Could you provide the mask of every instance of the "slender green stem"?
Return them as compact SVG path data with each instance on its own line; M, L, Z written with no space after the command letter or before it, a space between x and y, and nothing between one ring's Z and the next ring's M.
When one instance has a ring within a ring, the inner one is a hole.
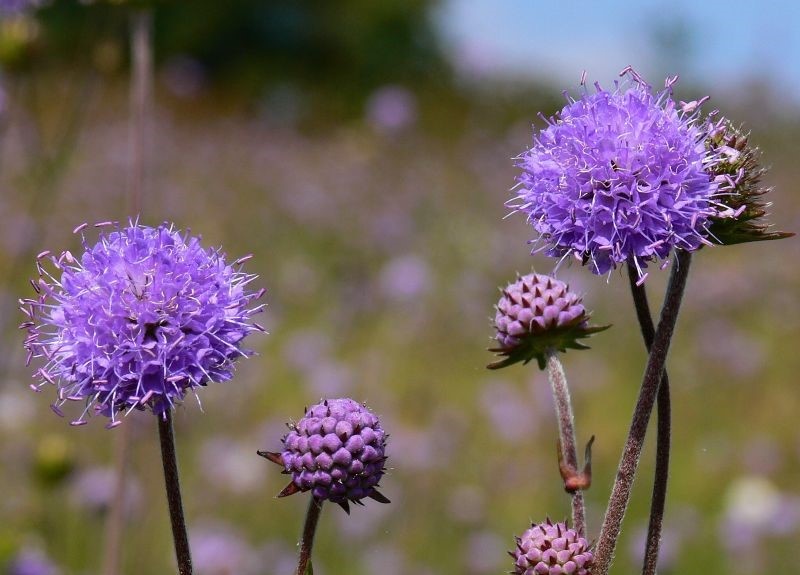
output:
M577 446L572 405L567 380L561 363L555 350L549 350L547 354L547 369L553 395L559 432L559 443L561 451L561 457L566 465L574 471L577 471L578 462L577 457ZM572 492L572 515L573 527L581 534L586 534L585 505L582 491L579 489Z
M610 567L624 516L630 496L650 417L656 398L663 373L670 344L678 316L692 257L688 252L678 251L673 267L658 326L648 360L626 443L623 452L596 548L593 575L607 575Z
M323 501L311 496L306 516L301 542L301 546L296 575L305 575L309 563L311 559L312 549L315 535L322 508Z
M655 470L648 529L642 571L642 575L655 575L659 553L669 474L671 437L671 408L670 387L668 373L665 367L657 395L657 429ZM648 352L651 350L655 335L655 328L651 315L645 286L638 284L638 275L634 265L628 264L629 283L643 339Z
M168 408L163 415L157 415L159 434L167 497L179 575L192 575L192 563L188 538L183 510L180 488L171 412Z

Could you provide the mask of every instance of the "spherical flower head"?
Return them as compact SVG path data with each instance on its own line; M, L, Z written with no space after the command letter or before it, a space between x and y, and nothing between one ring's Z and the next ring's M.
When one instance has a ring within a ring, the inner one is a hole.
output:
M490 349L505 358L487 366L493 370L520 362L526 363L536 358L540 368L544 369L548 350L587 349L578 340L608 328L610 326L589 326L590 315L583 306L581 297L569 289L567 284L550 276L532 273L516 280L505 288L497 305L495 318L496 338L500 347Z
M85 224L75 229L82 234L83 254L77 259L68 251L56 257L45 251L36 259L40 277L33 285L40 297L21 301L21 309L30 319L21 325L30 332L25 342L29 357L45 357L46 364L34 374L41 382L32 386L37 391L49 383L57 388L58 397L52 409L61 416L61 406L69 400L86 403L82 415L72 423L77 426L86 422L85 416L94 412L110 417L109 427L119 424L118 413L147 408L160 415L182 400L187 392L210 383L231 380L235 360L252 354L241 346L247 334L264 329L250 319L265 306L251 304L265 292L247 289L256 276L241 272L240 265L249 256L228 264L221 250L203 248L199 238L177 232L170 223L151 228L131 222L126 228L106 221L97 226L111 228L90 245L84 234Z
M521 537L516 538L516 548L508 553L514 558L514 569L512 573L518 575L590 575L594 558L587 541L565 523L552 523L548 518L546 522L532 525Z
M711 169L726 200L727 209L711 219L709 230L712 242L722 245L729 245L748 242L781 239L793 236L793 233L773 231L765 219L769 205L764 196L772 190L760 181L767 170L760 165L761 153L758 147L752 146L749 142L749 134L733 124L726 118L715 118L716 114L710 114L708 120L706 147L710 153L719 154L722 159Z
M286 473L291 474L291 482L278 496L285 496L300 492L311 491L313 497L321 501L326 500L336 503L349 512L349 502L360 503L362 499L369 497L383 503L390 502L377 490L379 482L385 471L385 450L387 437L377 417L363 405L349 398L325 400L306 409L305 415L295 424L290 424L290 431L283 439L284 449L281 453L259 452L259 454L284 467Z
M562 258L572 255L600 275L627 261L632 261L641 269L648 261L665 260L673 249L694 250L706 243L708 220L719 211L715 196L718 185L709 172L719 158L704 145L704 133L697 121L697 109L702 102L676 104L670 95L675 78L667 80L665 89L656 93L633 70L625 69L631 80L608 91L596 84L594 93L587 88L578 100L568 98L568 104L547 122L547 126L535 135L533 146L518 158L519 175L517 195L508 205L525 213L544 244L547 255Z

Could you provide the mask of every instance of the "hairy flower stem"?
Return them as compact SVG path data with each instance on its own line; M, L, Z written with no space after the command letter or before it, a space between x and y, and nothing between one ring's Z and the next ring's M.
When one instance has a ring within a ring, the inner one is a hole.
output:
M642 575L655 575L659 552L666 497L669 472L671 436L671 404L668 372L665 367L657 394L657 429L655 469L650 514L642 572ZM645 286L638 283L638 272L630 262L627 267L630 287L643 339L649 353L652 348L655 334L655 328L651 315Z
M561 451L561 457L564 463L573 470L577 470L578 464L576 438L573 413L567 380L561 363L557 355L557 351L549 349L546 356L548 376L553 395L559 431L559 447ZM573 528L581 535L585 535L586 531L584 498L581 490L577 489L571 493L572 497L572 516Z
M658 326L648 360L626 443L623 452L597 544L593 575L607 575L611 565L616 544L631 492L652 409L654 405L663 373L671 340L677 320L691 261L690 252L677 251Z
M175 446L171 412L168 408L162 415L157 415L159 433L168 505L169 509L179 574L192 575L192 563L189 544L183 511Z
M302 537L300 554L296 571L296 575L305 575L308 566L310 562L314 538L323 503L324 501L311 496L306 516Z

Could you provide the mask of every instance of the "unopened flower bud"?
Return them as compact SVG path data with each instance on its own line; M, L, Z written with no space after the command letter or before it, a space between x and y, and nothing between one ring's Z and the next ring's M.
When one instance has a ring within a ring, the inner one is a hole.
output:
M545 355L549 350L586 349L578 340L605 329L610 326L588 326L589 314L583 306L581 297L569 290L569 285L550 276L532 273L519 278L503 290L496 308L495 325L499 347L490 349L505 358L487 366L492 369L504 367L521 361L527 363L535 358L543 370L545 363Z
M787 238L795 234L787 232L770 231L771 225L764 221L770 203L763 198L772 189L764 186L761 180L766 171L760 164L761 151L749 143L749 134L736 127L726 117L718 120L709 120L708 131L705 142L708 150L722 159L711 168L712 174L719 185L720 200L725 204L726 209L710 219L709 236L712 242L722 245Z
M283 439L284 449L281 453L259 452L264 457L283 466L286 473L291 475L291 481L278 496L286 496L299 492L310 491L317 500L329 500L339 505L349 512L349 502L360 503L363 498L368 497L387 504L388 499L377 490L379 482L385 471L385 449L387 436L383 430L377 417L363 405L349 398L326 400L307 409L303 418L290 426L290 431Z
M513 575L589 575L594 558L587 541L565 523L552 523L548 518L547 522L532 525L521 537L516 538L517 544L515 549L509 553L515 561Z

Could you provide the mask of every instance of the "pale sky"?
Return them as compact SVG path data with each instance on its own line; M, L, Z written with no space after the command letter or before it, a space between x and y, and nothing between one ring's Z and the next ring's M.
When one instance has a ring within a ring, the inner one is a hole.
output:
M585 68L591 81L610 82L625 65L632 64L655 85L668 73L678 73L683 78L715 91L740 89L747 79L766 83L777 98L800 106L800 0L751 1L721 0L674 0L667 2L652 0L560 0L444 0L437 19L450 45L450 51L458 65L472 74L530 74L572 88Z

